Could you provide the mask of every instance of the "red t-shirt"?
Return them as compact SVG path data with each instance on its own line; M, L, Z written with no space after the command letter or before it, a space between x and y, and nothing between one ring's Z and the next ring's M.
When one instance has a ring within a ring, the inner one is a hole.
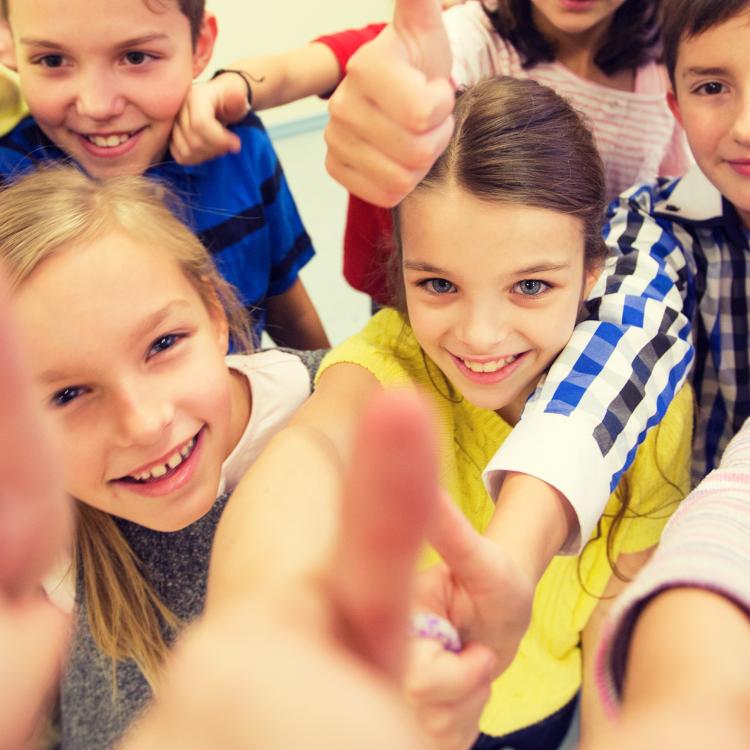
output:
M392 224L390 211L370 204L350 194L344 238L344 276L352 287L367 294L380 304L389 304L387 263L392 249ZM344 75L350 58L362 45L370 41L380 33L386 24L381 23L370 25L358 30L349 30L336 34L323 36L313 40L329 47L335 56Z

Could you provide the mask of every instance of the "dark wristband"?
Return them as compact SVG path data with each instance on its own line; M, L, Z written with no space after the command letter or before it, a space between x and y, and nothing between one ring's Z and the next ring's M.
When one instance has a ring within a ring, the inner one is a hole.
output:
M236 69L217 69L211 77L211 81L220 75L227 73L233 73L239 75L244 82L247 90L247 101L248 105L252 110L253 99L251 81L251 76L242 70ZM260 78L257 82L260 82L264 79Z

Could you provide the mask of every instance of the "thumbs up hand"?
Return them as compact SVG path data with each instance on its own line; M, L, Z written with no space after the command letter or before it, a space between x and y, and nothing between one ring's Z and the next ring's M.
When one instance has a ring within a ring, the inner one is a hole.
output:
M351 58L346 75L329 102L330 119L325 135L328 146L327 166L329 173L351 192L372 203L385 207L394 206L416 186L446 146L452 133L454 94L450 80L451 58L449 42L442 22L440 0L396 0L393 21L376 39L365 45Z

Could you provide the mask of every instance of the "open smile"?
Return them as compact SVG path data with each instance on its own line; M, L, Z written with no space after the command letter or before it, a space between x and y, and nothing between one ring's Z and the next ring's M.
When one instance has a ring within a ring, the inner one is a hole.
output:
M76 135L86 151L95 156L102 157L113 157L122 155L134 147L142 133L146 130L146 125L138 129L130 131L103 133L83 133L75 131L71 131Z
M143 494L152 495L160 495L169 493L185 485L191 478L198 460L203 441L204 427L199 432L186 442L177 447L168 454L154 462L138 468L129 474L110 481L114 484L126 484L130 490Z
M449 352L460 373L465 377L473 382L484 385L490 385L498 383L513 374L518 368L528 352L524 352L491 359L483 358L463 358Z

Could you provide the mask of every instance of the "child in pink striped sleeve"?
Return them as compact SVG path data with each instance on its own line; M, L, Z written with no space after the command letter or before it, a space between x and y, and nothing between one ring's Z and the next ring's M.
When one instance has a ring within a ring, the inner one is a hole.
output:
M452 78L459 87L469 86L490 75L505 75L532 79L550 87L573 104L592 130L605 168L608 196L613 198L636 182L661 175L680 176L691 162L682 130L672 115L665 101L670 82L663 66L658 61L660 51L657 0L482 0L451 9L443 15L453 57Z
M666 526L657 553L613 606L600 645L596 667L600 695L612 714L619 715L617 734L607 746L613 750L635 746L646 748L661 746L743 748L750 746L750 520L750 419L728 445L719 467L709 474L684 502Z

